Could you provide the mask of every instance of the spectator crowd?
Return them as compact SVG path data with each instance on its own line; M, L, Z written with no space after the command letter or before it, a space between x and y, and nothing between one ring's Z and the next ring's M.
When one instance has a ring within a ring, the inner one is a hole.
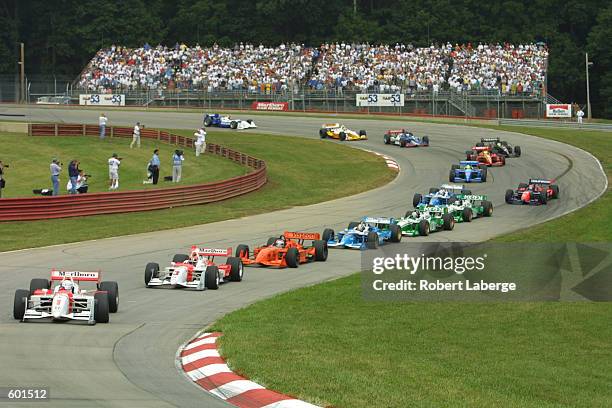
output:
M202 89L211 92L221 90L237 90L251 92L286 91L290 89L307 86L311 89L375 91L382 92L436 92L444 90L487 92L499 92L503 94L531 94L537 92L544 82L547 68L548 50L544 44L454 44L449 43L420 47L402 44L384 45L337 43L327 43L313 49L299 44L282 44L276 47L240 43L231 48L224 48L217 45L206 48L197 45L193 47L178 43L173 47L145 45L137 49L115 46L98 51L81 75L79 83L82 89L100 92L122 89Z

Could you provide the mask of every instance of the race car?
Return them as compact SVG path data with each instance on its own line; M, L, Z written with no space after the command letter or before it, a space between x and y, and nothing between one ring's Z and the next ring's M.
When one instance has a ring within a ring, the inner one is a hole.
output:
M327 243L321 237L319 233L291 232L286 231L280 237L270 237L265 245L255 248L253 254L250 254L249 246L244 244L238 245L235 255L246 265L272 266L282 268L297 268L299 264L314 261L326 261L328 256L328 250ZM312 245L309 246L305 245L305 241L312 241Z
M513 146L506 141L501 141L499 137L496 138L481 138L481 142L476 144L477 147L482 147L486 146L490 147L492 152L499 155L506 157L521 157L521 146Z
M491 152L491 148L487 146L475 146L470 150L466 151L466 159L469 161L476 161L483 164L487 166L505 166L505 156L495 153Z
M402 235L411 236L427 236L430 232L434 232L442 230L454 230L455 220L452 214L440 207L429 207L423 211L416 209L411 211L407 211L404 217L399 219L397 224L401 229Z
M425 147L429 146L429 136L424 136L420 138L416 136L412 133L405 130L404 128L400 130L389 130L384 134L383 139L385 144L392 144L397 145L403 147L416 147L420 146Z
M329 124L323 124L319 131L320 139L330 138L335 139L342 141L350 141L367 140L367 134L365 130L360 130L357 132L349 129L345 126L338 123L333 123Z
M49 319L53 321L66 321L70 320L85 321L90 325L109 322L109 313L117 313L119 302L118 283L113 281L101 281L101 272L68 271L52 269L50 279L32 279L30 283L30 290L20 289L15 291L13 315L16 320L26 321L32 319ZM85 282L95 282L95 288L90 290L81 289L81 284Z
M417 208L420 205L425 204L429 204L431 199L435 197L438 201L442 201L446 202L448 198L455 197L459 194L471 194L471 190L466 189L464 185L456 185L444 184L439 187L432 187L429 189L429 193L424 195L416 192L413 196L413 207Z
M356 249L376 249L378 246L387 242L400 242L402 235L401 229L397 224L397 220L393 218L375 217L365 217L359 222L351 222L345 230L335 233L333 229L325 229L323 235L323 239L326 240L329 247L334 247Z
M158 263L151 262L146 265L144 275L144 280L147 287L169 286L175 288L186 288L200 290L210 289L217 290L220 284L229 281L237 282L243 280L243 264L238 257L233 257L231 248L224 249L204 248L192 246L189 254L175 254L170 266L161 271ZM226 257L226 263L216 264L214 260L216 256Z
M544 179L529 179L529 183L520 183L517 189L515 190L508 189L505 194L505 200L507 204L513 204L546 205L549 199L557 199L559 196L559 187L555 184L551 184L555 181Z
M217 113L211 114L205 114L203 120L203 127L213 127L228 128L238 130L248 129L257 127L254 121L250 119L246 120L234 119L229 116L222 115Z
M486 165L481 164L477 161L460 161L459 165L452 165L449 175L449 182L464 182L468 183L475 182L486 182L488 171Z
M463 189L463 186L451 186L445 185L444 188L433 192L421 198L415 206L419 211L436 211L436 209L451 213L456 222L471 222L473 218L483 217L490 217L493 212L493 205L485 195L472 195L471 191ZM413 205L417 198L415 193L413 200Z

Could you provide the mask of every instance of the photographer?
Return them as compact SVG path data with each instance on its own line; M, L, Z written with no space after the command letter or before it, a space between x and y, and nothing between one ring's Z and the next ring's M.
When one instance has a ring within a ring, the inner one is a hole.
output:
M175 152L173 156L173 165L172 182L176 182L176 183L180 182L180 181L182 174L182 166L184 159L183 152L184 151L176 149Z
M71 194L77 194L77 180L79 176L80 170L78 167L80 163L78 160L72 160L69 165L68 168L69 177L71 188L69 192Z
M5 186L4 171L4 169L9 167L10 166L6 165L0 160L0 199L2 196L2 191Z
M110 178L109 190L116 190L119 185L119 167L121 163L121 160L115 152L110 159L109 157L108 163L109 169L109 180Z
M62 164L55 158L53 158L51 163L50 165L50 169L51 179L53 187L53 196L57 196L59 193L60 188L59 185L59 176L61 172L62 168L61 166Z
M91 178L91 175L86 174L85 175L83 170L79 170L79 174L76 180L76 184L75 189L77 193L82 194L87 193L88 191L88 185L87 181L90 176ZM73 189L72 179L70 179L67 184L67 190L70 191Z

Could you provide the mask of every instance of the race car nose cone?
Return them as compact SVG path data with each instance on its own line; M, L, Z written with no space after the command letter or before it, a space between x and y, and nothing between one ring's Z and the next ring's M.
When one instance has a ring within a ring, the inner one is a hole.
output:
M52 317L57 319L67 315L69 312L69 299L68 295L62 293L55 296L53 300L51 311Z
M530 192L528 191L524 191L521 196L521 201L528 203L529 203L530 199Z

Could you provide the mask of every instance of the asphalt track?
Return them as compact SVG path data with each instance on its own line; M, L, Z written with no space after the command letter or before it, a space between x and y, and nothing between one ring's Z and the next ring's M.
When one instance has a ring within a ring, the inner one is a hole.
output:
M426 239L444 241L479 241L563 214L586 204L603 191L607 182L598 162L586 152L567 145L515 133L441 124L410 123L405 125L416 133L430 135L432 146L424 149L402 149L381 143L383 130L402 126L396 121L346 119L344 123L357 129L366 129L371 140L350 144L386 154L397 160L402 169L398 177L386 186L365 193L324 203L200 226L22 251L0 253L0 304L4 305L0 318L0 386L44 386L50 388L51 401L45 407L220 407L228 405L207 394L183 377L174 365L177 348L204 326L231 311L272 295L352 273L360 269L360 255L356 251L332 250L327 262L305 265L293 270L247 268L244 282L224 285L217 291L194 292L144 288L143 268L148 261L167 263L173 255L196 243L217 247L235 246L240 243L259 244L284 230L321 231L326 225L339 229L363 215L399 216L410 207L413 192L422 192L447 180L450 164L463 157L465 149L481 137L497 135L523 148L523 157L509 160L507 167L491 169L489 182L471 187L474 193L487 193L495 205L493 217L457 225L454 231L433 234ZM111 323L85 327L73 324L19 323L12 319L12 303L15 288L28 287L30 278L47 276L51 267L91 270L103 269L105 279L119 281L121 301L119 313L111 315ZM504 205L504 192L531 177L558 178L562 198L540 208ZM129 125L138 120L150 127L195 128L200 125L201 115L167 112L129 112L113 111L108 114L110 124ZM258 132L317 137L317 127L330 119L271 116L256 116ZM97 123L98 111L73 109L52 109L0 107L0 114L25 114L28 121L54 121L70 123ZM355 173L359 173L359 163L355 163ZM334 163L329 163L332 178ZM156 222L152 211L151 222Z

